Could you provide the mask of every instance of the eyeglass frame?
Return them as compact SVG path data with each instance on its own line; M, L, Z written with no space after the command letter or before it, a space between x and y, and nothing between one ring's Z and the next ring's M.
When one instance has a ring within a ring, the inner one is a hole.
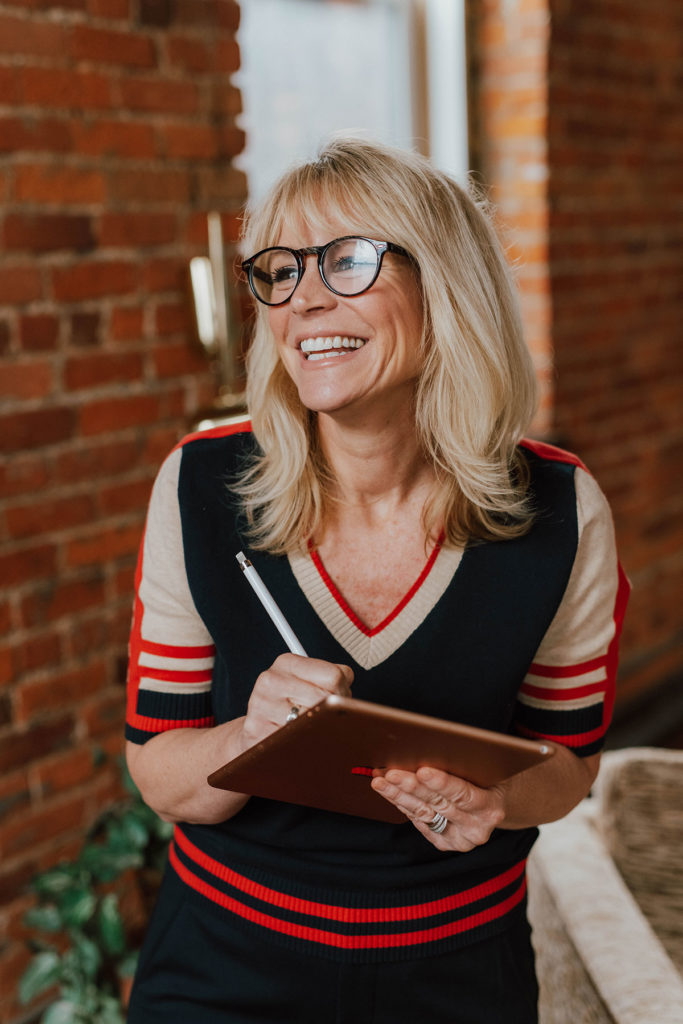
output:
M241 268L246 275L249 287L256 300L269 307L278 307L284 305L291 300L303 277L305 270L304 256L316 255L319 274L325 286L334 294L344 297L354 297L368 291L375 283L381 270L384 256L387 252L403 255L414 263L414 257L406 250L395 243L380 241L359 235L349 235L336 238L321 246L312 246L296 249L285 246L269 246L259 251L241 263ZM377 255L377 267L374 275L369 283L357 292L342 292L332 287L326 279L323 269L323 263L327 250L335 244L352 239L368 242L373 246ZM291 253L297 264L297 280L289 296L280 302L271 303L261 298L257 293L253 285L254 262L266 252L279 250Z

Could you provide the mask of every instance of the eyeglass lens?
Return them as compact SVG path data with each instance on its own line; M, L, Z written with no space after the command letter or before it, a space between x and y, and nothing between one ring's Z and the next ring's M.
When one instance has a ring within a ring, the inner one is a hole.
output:
M360 238L346 238L331 243L325 250L321 267L324 282L333 290L343 295L356 295L372 285L378 269L379 256L374 246L368 240ZM253 288L261 300L270 304L284 303L293 293L299 280L298 264L292 253L285 249L272 248L265 251L254 261L252 273Z

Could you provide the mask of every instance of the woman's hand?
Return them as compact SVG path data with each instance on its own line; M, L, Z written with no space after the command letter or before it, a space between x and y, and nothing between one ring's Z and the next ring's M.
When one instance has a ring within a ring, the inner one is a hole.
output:
M397 769L388 769L372 779L372 788L404 813L423 836L439 850L466 852L487 842L493 830L501 825L505 818L504 792L501 787L482 789L462 779L433 768L421 767L415 773ZM427 826L439 814L447 820L442 832L434 831Z
M354 672L347 666L288 653L278 657L271 667L258 676L249 701L247 713L242 723L241 742L243 750L258 742L284 724L292 710L300 711L312 707L331 694L349 696Z
M395 769L376 771L372 783L373 789L395 805L437 849L466 852L486 842L495 828L522 829L557 820L566 814L587 795L598 771L600 755L596 754L581 759L565 747L553 744L555 754L544 762L515 775L496 786L480 788L463 779L429 767L419 768L416 773ZM428 822L438 823L437 814L442 815L446 823L442 832L436 832L428 828Z

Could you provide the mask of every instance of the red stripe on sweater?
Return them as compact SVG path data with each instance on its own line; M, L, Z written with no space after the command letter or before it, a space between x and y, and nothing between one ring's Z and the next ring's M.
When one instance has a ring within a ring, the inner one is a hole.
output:
M372 637L378 634L383 630L395 619L411 600L423 584L428 576L440 551L443 539L443 534L437 541L421 573L409 590L389 615L375 627L370 628L359 618L340 593L325 568L316 549L311 548L310 555L322 579L331 595L346 615L360 631L368 637Z
M215 644L199 645L195 646L162 644L142 639L140 649L146 653L169 658L188 659L195 659L211 657L215 655Z
M520 690L520 695L540 699L549 700L560 703L564 701L576 700L594 694L604 695L606 686L605 679L594 684L578 687L558 689L539 687L527 683L523 684Z
M179 859L172 844L169 853L169 861L181 879L196 891L245 919L277 932L297 938L343 949L359 949L386 948L415 945L446 938L478 927L505 915L524 899L526 888L526 878L508 898L497 905L463 919L427 929L390 934L362 935L343 935L313 927L281 920L247 906L210 885L192 873Z
M529 674L550 678L567 678L580 675L604 667L607 662L607 654L581 663L576 663L572 665L560 666L554 666L533 662L529 669Z
M437 915L483 899L499 891L519 878L524 872L526 861L522 860L500 875L468 890L432 901L395 907L359 908L323 903L301 899L257 883L231 869L202 851L176 826L173 840L187 856L202 868L233 887L256 899L280 908L297 913L350 923L370 923L398 921Z

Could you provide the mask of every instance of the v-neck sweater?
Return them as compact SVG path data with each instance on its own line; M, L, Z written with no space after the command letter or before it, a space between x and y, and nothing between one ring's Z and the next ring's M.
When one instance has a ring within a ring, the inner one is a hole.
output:
M245 550L309 654L354 668L353 697L498 731L551 739L584 756L599 750L611 715L619 631L629 588L617 563L610 513L598 486L576 457L546 445L525 442L535 516L530 533L514 540L472 543L462 551L437 548L404 599L380 625L370 630L355 616L313 552L276 556L250 549L243 514L229 487L257 448L247 425L197 433L183 440L166 459L154 486L138 568L131 648L127 737L138 744L169 728L216 725L244 715L255 680L284 650L283 642L241 574L234 554ZM468 853L439 852L408 822L396 825L253 797L240 812L219 825L177 825L170 851L170 864L186 885L276 941L298 945L324 956L362 962L432 955L501 931L525 911L525 862L537 830L496 830L488 842Z

